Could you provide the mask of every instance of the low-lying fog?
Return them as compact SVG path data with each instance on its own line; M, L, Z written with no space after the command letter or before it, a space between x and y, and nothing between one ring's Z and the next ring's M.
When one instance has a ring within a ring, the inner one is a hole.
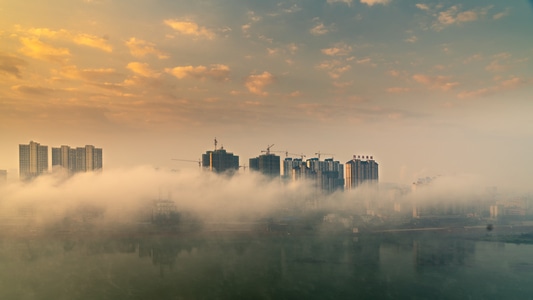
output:
M439 177L426 184L417 185L416 192L410 186L402 187L381 184L378 188L362 187L352 191L337 192L327 195L320 193L309 181L300 181L285 183L278 179L269 179L255 172L238 173L232 176L221 175L199 170L179 171L160 170L147 166L142 166L137 168L108 170L98 173L82 173L71 176L58 172L41 176L30 182L9 182L0 187L0 209L5 221L14 216L30 214L34 223L40 226L59 222L79 210L87 207L101 211L101 220L108 222L128 223L142 221L139 216L144 213L149 214L155 199L174 200L177 211L190 213L206 222L251 222L267 218L299 214L318 209L328 212L350 214L367 214L369 210L385 212L393 210L396 203L396 210L409 214L413 202L452 201L483 201L489 197L486 187L481 179L469 176Z

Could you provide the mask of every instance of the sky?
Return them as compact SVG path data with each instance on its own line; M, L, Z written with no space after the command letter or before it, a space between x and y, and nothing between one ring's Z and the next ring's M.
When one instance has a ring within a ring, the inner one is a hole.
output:
M533 54L533 3L529 1L472 0L466 1L332 0L271 1L77 0L24 1L3 0L0 5L0 169L8 170L9 177L18 177L18 145L35 141L50 147L92 145L103 148L104 170L149 166L179 170L197 168L197 164L171 159L198 160L205 151L214 149L214 137L227 150L239 156L241 166L268 148L285 158L285 152L315 157L317 152L345 163L355 155L372 155L380 165L380 182L407 184L427 176L472 176L480 178L489 186L528 189L533 175L533 124L532 120Z

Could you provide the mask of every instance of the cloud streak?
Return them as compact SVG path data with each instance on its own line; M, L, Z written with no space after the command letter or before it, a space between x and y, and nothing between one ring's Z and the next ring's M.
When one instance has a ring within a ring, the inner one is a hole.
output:
M200 65L201 66L180 66L172 68L167 68L165 71L179 79L184 79L189 77L199 79L211 79L217 81L225 81L229 80L230 69L229 66L221 64L215 64L208 67Z
M212 39L215 37L215 33L205 27L203 27L194 22L190 21L183 21L168 19L163 22L177 32L181 34L201 38Z

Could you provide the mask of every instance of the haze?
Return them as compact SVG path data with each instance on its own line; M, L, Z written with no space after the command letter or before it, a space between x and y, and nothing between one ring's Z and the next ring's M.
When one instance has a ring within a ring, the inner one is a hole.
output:
M274 150L312 155L317 152L333 153L343 164L355 154L373 155L380 164L380 182L408 184L424 176L464 176L478 178L488 186L528 189L532 171L533 129L531 125L533 70L531 59L533 52L533 11L530 1L430 1L410 2L390 0L264 1L130 1L84 0L25 1L5 0L0 5L0 169L7 169L10 180L18 177L18 145L34 140L50 147L93 145L104 149L104 172L135 168L140 165L181 170L198 168L194 163L171 161L172 158L196 160L207 150L212 149L214 136L228 150L240 156L241 164L258 155L269 145L275 144ZM149 194L160 187L150 186Z

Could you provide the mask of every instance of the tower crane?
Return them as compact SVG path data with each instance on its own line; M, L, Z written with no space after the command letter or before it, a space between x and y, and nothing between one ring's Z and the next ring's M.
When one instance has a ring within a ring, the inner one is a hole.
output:
M332 160L334 158L332 157L336 154L326 153L322 153L319 151L316 153L314 154L317 155L319 160L320 160L320 156L323 155L331 155Z
M267 154L265 155L269 155L271 151L269 150L275 145L273 144L268 146L267 146L266 150L263 150L260 152L265 153Z
M200 159L196 160L192 160L180 159L176 159L174 158L170 160L180 161L187 162L193 162L198 163L199 168L201 168L201 161Z
M304 157L305 159L306 155L302 153L299 154L297 153L291 153L287 151L285 151L286 157L290 156L288 155L300 156L300 158L303 160Z

